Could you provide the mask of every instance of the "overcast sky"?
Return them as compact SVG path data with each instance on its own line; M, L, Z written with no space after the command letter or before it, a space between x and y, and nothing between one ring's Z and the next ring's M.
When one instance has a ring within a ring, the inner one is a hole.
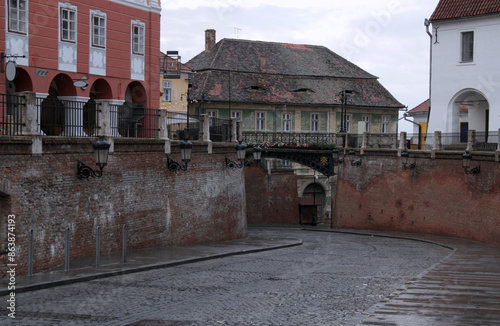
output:
M178 50L184 63L205 49L205 29L216 29L216 42L224 38L235 38L264 41L319 45L325 46L370 73L378 77L382 85L398 100L410 109L414 108L428 98L429 62L430 39L424 25L425 18L429 18L436 7L439 0L295 0L162 0L161 51ZM410 131L412 124L402 123L399 130Z

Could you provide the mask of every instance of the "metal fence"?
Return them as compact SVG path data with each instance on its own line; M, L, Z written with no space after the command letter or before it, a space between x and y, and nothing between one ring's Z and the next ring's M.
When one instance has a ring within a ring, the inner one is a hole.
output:
M477 151L496 151L498 148L498 140L499 142L498 135L498 131L496 132L476 132L475 139L475 140L473 144L473 149Z
M311 145L315 144L320 145L329 145L342 146L346 134L322 133L295 133L273 132L243 132L243 142L249 144L254 144L271 143L296 146L305 145Z
M149 138L158 138L159 130L159 121L160 113L159 109L151 109L138 106L132 106L124 104L125 105L110 105L111 134L115 137Z
M167 121L168 135L169 139L176 140L182 140L186 139L193 140L199 140L200 128L200 123L199 116L190 114L188 118L187 113L177 112L167 112Z
M22 135L22 126L24 125L23 121L22 112L22 106L26 104L24 104L24 97L15 95L0 94L0 135Z
M49 97L45 98L36 98L37 114L37 118L39 131L42 135L51 136L86 137L98 136L99 132L98 112L97 105L94 101L82 102L77 101L61 100L55 97Z
M210 117L210 140L214 142L224 142L231 141L231 119L222 119Z

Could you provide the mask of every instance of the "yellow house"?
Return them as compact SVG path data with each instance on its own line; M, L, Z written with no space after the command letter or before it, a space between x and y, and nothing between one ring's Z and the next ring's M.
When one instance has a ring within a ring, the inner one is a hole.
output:
M161 85L161 91L160 108L163 109L174 112L187 112L188 104L188 91L190 78L195 72L194 70L181 63L181 57L179 56L177 51L167 51L167 54L161 53L160 61L161 71L160 81Z

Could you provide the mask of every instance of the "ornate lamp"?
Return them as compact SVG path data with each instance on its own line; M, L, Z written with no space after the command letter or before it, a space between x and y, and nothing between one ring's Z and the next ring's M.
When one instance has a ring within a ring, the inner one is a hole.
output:
M472 155L468 152L470 151L466 151L462 156L462 161L464 169L466 174L471 174L475 175L480 173L480 165L476 167L469 170L472 158Z
M192 151L193 145L188 139L186 139L180 144L181 158L181 159L184 164L182 165L179 163L173 160L169 157L167 157L167 166L170 171L177 171L181 170L183 171L187 170L188 164L191 160Z
M416 162L409 164L408 165L409 157L409 153L406 151L405 151L401 153L401 158L403 166L405 170L415 170L416 168Z
M95 163L100 168L96 171L79 160L77 160L77 175L79 179L87 179L90 177L98 178L102 177L102 173L104 168L107 164L109 151L111 144L104 139L104 136L98 136L98 140L92 144L94 150L95 156Z

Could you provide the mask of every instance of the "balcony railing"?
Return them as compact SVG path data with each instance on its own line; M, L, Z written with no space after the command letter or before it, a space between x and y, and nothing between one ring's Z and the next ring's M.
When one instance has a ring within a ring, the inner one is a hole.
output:
M173 140L182 140L186 139L193 140L199 140L200 128L200 120L199 116L187 115L186 113L178 112L167 112L168 137Z
M111 134L115 137L151 138L158 138L159 126L159 109L151 109L137 106L121 105L110 105Z
M24 103L24 99L22 96L12 95L0 94L0 135L22 135L22 128L24 124L22 114L22 108L25 104Z
M48 136L86 137L93 137L98 135L100 129L98 121L98 113L97 104L93 101L84 102L64 100L59 99L55 97L48 97L46 98L37 98L36 101L37 112L38 130L40 134Z

